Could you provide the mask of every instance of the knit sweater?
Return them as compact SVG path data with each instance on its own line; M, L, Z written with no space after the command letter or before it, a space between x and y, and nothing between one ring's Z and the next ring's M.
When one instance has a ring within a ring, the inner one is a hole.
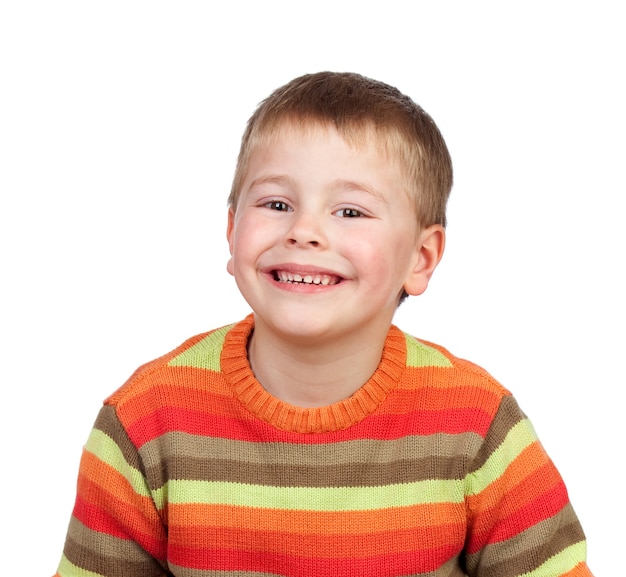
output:
M242 322L192 338L176 350L144 366L104 403L81 458L76 501L57 577L146 577L311 576L354 577L413 576L588 576L585 539L562 480L513 397L485 371L435 345L414 338L391 326L380 363L370 380L350 398L326 407L305 409L288 405L268 394L253 376L245 351L254 320L250 316Z

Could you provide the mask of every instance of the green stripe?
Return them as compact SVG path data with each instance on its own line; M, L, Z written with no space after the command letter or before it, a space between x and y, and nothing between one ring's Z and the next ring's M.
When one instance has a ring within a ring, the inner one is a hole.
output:
M102 461L114 469L126 478L137 494L142 496L149 497L150 493L143 476L140 471L128 464L124 457L122 452L118 445L106 434L98 429L93 429L89 437L85 446L86 450L92 453Z
M60 577L103 577L101 574L86 570L79 567L70 562L63 554L57 571Z
M407 352L407 356L406 365L412 367L424 367L428 366L443 367L453 367L451 361L443 354L435 348L428 346L409 335L405 333Z
M502 476L511 463L520 455L522 451L538 440L532 425L527 418L518 422L515 426L511 428L503 442L489 457L482 467L469 476L469 482L468 494L473 495L477 494L484 490L487 486Z
M191 347L169 361L168 366L185 367L190 367L211 370L216 372L220 372L220 358L226 334L231 329L233 325L229 325L216 330L212 332L203 339Z
M580 563L584 562L586 558L586 541L581 541L565 549L558 554L550 558L536 569L530 572L525 573L519 577L552 577L556 575L561 575L573 569Z
M170 480L165 486L154 492L155 502L160 503L166 495L169 504L185 504L189 503L226 505L244 507L292 510L331 511L349 511L368 510L438 503L459 503L463 501L463 482L458 480L431 480L377 487L342 487L322 488L300 487L279 487L223 482Z

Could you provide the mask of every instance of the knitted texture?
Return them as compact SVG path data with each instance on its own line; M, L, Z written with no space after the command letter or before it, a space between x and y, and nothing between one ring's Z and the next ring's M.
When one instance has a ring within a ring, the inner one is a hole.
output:
M173 352L142 367L104 404L84 450L79 473L77 497L57 577L140 577L315 576L350 577L419 576L589 576L584 537L562 480L512 396L478 366L456 358L443 349L390 328L379 367L369 381L350 398L327 407L307 409L290 406L269 395L254 378L246 357L246 344L254 323L251 316L243 322L192 338Z

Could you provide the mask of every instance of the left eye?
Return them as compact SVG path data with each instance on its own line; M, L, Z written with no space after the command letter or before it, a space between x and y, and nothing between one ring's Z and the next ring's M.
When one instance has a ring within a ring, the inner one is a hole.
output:
M289 204L288 206L285 202L279 201L271 201L267 203L264 206L270 209L278 211L289 211L290 209Z
M363 216L362 212L356 209L352 208L345 208L339 210L335 213L339 216L346 218L354 218Z

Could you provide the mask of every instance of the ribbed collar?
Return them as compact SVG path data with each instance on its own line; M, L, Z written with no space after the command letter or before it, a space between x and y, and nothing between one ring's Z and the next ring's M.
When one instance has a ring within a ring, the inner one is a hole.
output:
M396 327L392 325L387 336L379 365L372 377L356 392L349 398L324 407L306 408L297 407L284 402L269 394L254 377L247 358L247 343L254 326L253 315L249 315L246 319L234 326L226 335L221 356L222 371L237 397L249 411L264 421L282 430L300 433L324 433L345 429L360 421L377 409L398 382L406 364L406 342L404 334Z

